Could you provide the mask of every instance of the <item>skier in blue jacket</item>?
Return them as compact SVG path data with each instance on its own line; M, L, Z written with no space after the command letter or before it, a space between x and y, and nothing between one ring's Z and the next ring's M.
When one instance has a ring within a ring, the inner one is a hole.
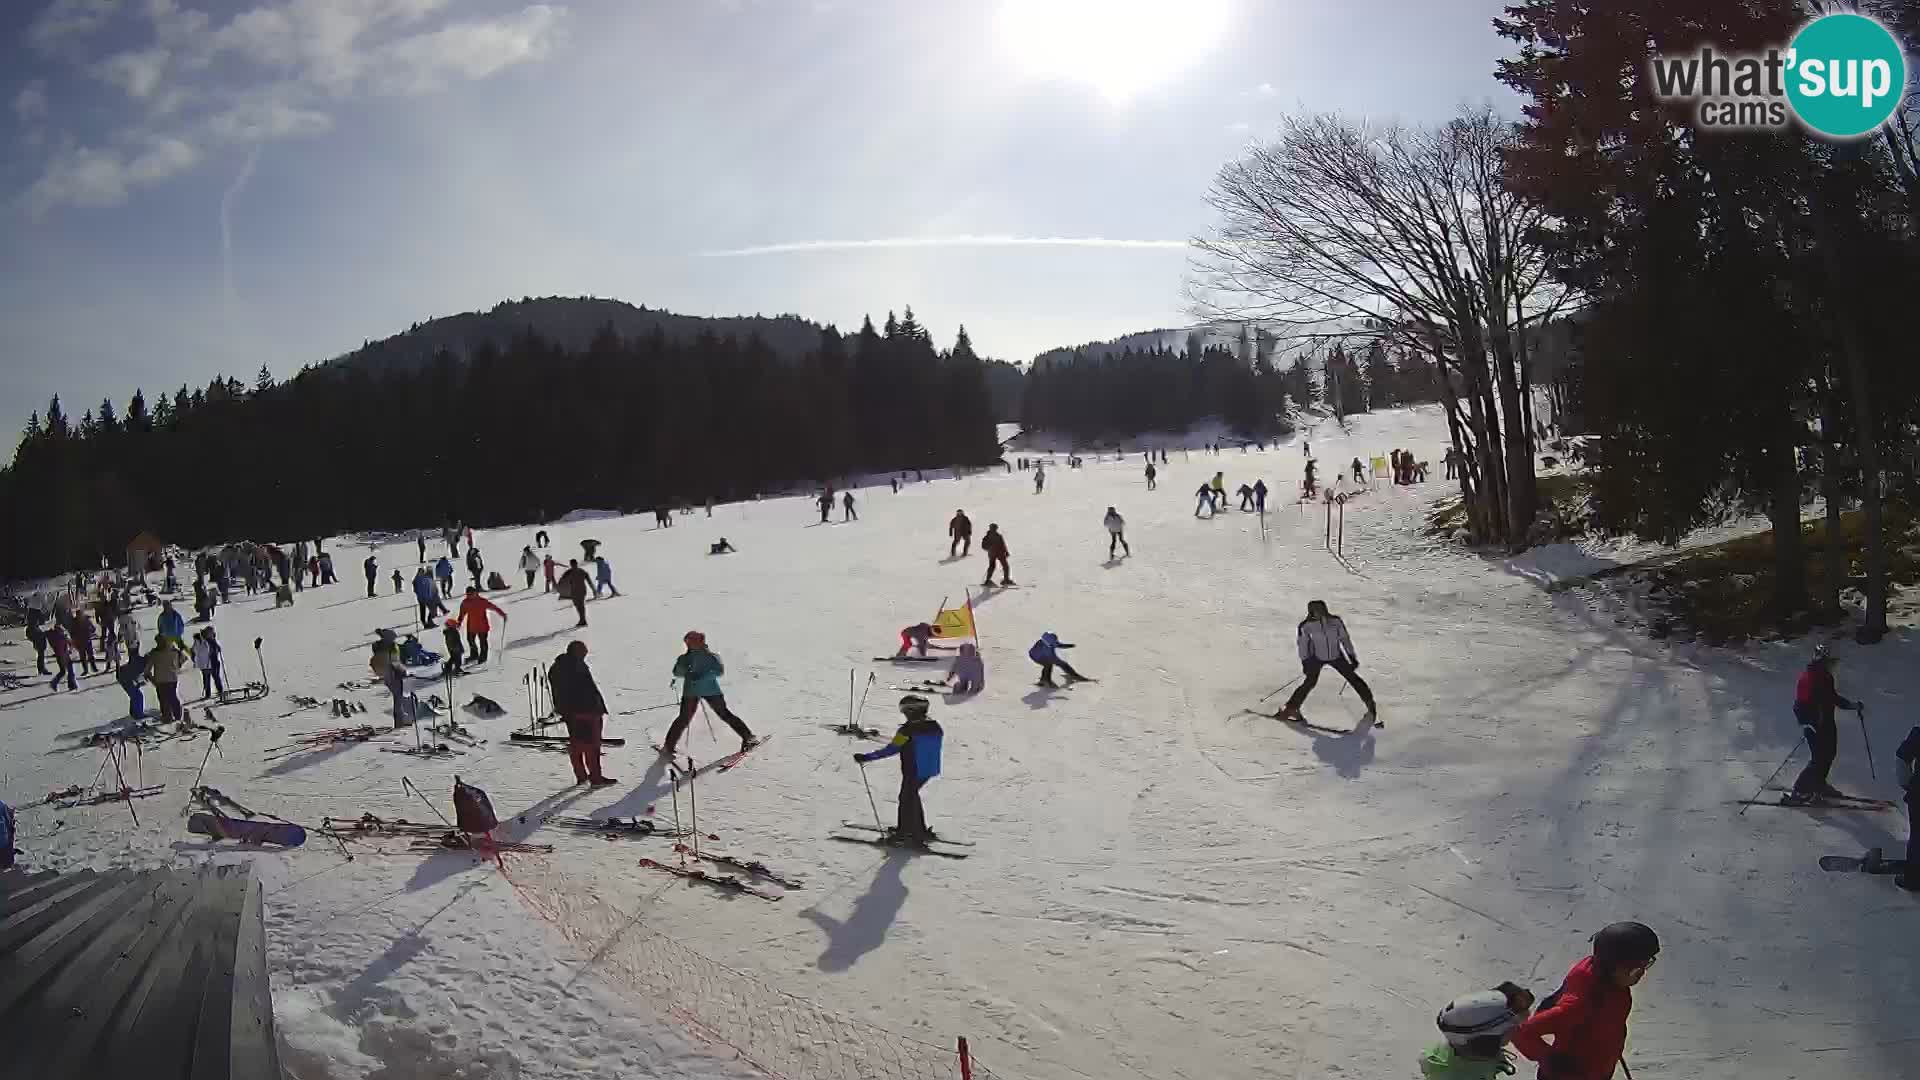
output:
M1055 633L1048 631L1029 649L1029 658L1042 666L1038 685L1049 687L1057 686L1052 679L1053 667L1059 667L1071 684L1080 681L1091 681L1079 673L1058 654L1058 650L1073 648L1072 644L1062 642Z
M910 693L900 700L899 708L905 720L886 747L869 753L856 753L853 758L862 765L896 755L900 757L902 768L896 828L886 836L892 842L922 846L938 838L926 823L920 796L921 787L940 774L943 728L928 715L929 699Z
M454 576L454 568L452 563L447 557L443 556L436 561L434 568L434 576L438 584L442 598L450 597ZM456 539L449 543L457 543Z
M180 642L184 635L185 618L175 610L171 600L163 600L162 610L157 619L157 636L170 637Z
M418 607L418 615L423 629L432 627L437 616L444 611L439 592L429 570L423 564L417 570L412 582L412 586Z

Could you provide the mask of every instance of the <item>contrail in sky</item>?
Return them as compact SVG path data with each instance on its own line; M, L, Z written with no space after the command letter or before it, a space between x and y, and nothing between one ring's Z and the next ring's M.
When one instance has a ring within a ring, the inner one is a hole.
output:
M761 245L732 249L701 252L701 257L722 258L801 253L895 249L965 247L1064 247L1157 250L1176 250L1188 247L1186 240L1126 239L1099 237L964 235L891 237L859 240L819 240Z
M237 304L231 265L232 249L231 210L233 204L253 175L260 153L261 144L255 143L238 175L225 191L220 202L219 221L221 236L224 294L228 309L228 317L231 324Z

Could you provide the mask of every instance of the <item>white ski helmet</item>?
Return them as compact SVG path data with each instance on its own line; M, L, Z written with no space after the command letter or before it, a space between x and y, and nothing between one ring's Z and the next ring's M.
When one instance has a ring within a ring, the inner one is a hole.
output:
M1443 1008L1436 1017L1436 1022L1451 1047L1463 1048L1488 1037L1503 1039L1525 1018L1511 1008L1506 994L1499 990L1486 990L1456 999Z

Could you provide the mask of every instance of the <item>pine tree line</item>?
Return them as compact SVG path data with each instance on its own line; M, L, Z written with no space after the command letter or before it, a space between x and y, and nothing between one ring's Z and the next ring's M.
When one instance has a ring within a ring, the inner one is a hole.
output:
M1269 342L1261 340L1256 356L1244 333L1239 347L1203 346L1196 333L1182 352L1164 347L1090 355L1084 350L1038 358L1027 376L1021 419L1026 427L1063 431L1086 440L1156 431L1180 431L1208 417L1217 417L1248 438L1262 438L1290 432L1289 410L1325 401L1341 415L1439 400L1435 365L1411 351L1394 352L1376 340L1352 355L1339 343L1326 354L1318 375L1306 355L1298 354L1286 368L1275 367Z
M137 389L122 411L109 399L72 421L57 398L29 421L11 467L0 471L0 504L13 508L0 535L0 573L37 575L121 559L126 542L144 529L182 545L433 525L452 518L478 524L544 520L581 507L623 509L738 499L864 472L992 462L999 457L985 368L962 328L952 350L939 351L909 310L877 331L869 320L852 336L822 329L816 347L796 360L781 360L761 339L705 336L675 343L659 331L629 340L604 329L582 350L569 350L529 333L461 358L444 349L417 369L320 366L279 384L263 366L251 387L227 376L151 400Z

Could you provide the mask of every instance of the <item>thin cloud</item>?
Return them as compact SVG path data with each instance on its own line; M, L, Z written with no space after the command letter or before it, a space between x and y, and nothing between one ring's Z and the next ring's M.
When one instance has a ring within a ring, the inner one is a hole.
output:
M45 117L48 110L48 99L46 89L46 83L42 80L34 80L24 86L13 99L12 107L16 117L23 124L33 123Z
M997 235L949 235L896 237L855 240L818 240L783 243L701 252L700 257L724 258L787 254L874 250L936 248L1050 247L1157 250L1178 250L1188 247L1187 240L1179 240Z

